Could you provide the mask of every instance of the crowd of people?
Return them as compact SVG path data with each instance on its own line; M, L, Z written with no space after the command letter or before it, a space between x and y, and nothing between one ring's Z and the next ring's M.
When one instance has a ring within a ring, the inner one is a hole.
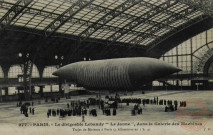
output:
M49 116L58 116L62 117L71 116L81 116L88 115L88 111L89 111L89 115L96 116L97 116L97 112L96 109L93 109L89 110L89 102L85 101L71 101L70 105L68 102L67 105L67 109L49 109L47 112L47 116L49 119Z
M157 97L152 98L154 99L131 98L125 98L121 99L120 96L116 95L117 96L113 97L106 96L105 99L97 98L89 98L86 100L81 101L79 100L73 101L73 100L66 104L67 108L59 109L60 108L52 109L48 109L47 113L47 117L54 116L64 117L69 116L82 116L83 122L86 115L88 115L96 117L97 115L97 109L93 106L98 106L99 109L102 110L103 115L110 116L116 116L117 114L118 103L126 103L127 107L131 103L135 104L131 110L131 114L132 116L139 115L143 113L143 109L147 104L154 105L164 105L165 107L165 112L176 111L178 107L178 102L177 100L171 101L173 100L160 99ZM28 112L33 115L35 114L35 109L33 108L34 102L25 102L23 105L21 101L17 103L17 107L20 107L20 111L22 115L23 114L27 117L29 117ZM186 101L180 101L179 104L180 107L186 107L187 104ZM91 106L94 108L90 109L90 107ZM143 104L143 108L141 107ZM45 101L47 100L46 98Z
M47 112L47 116L49 119L49 116L58 116L62 117L71 116L76 116L87 115L87 109L81 109L83 110L75 109L49 109Z
M76 116L87 115L87 109L81 109L83 110L75 109L48 109L47 114L48 119L50 115L51 116L55 116L53 117L58 116L62 117L71 116Z
M117 112L116 108L113 108L112 110L112 114L111 111L111 109L109 108L104 108L102 109L103 115L110 116L112 115L110 114L114 115L112 116L116 116Z
M142 103L144 108L146 104L157 105L165 105L165 112L174 111L176 111L178 107L178 102L177 100L171 101L173 100L160 99L159 101L158 97L154 97L154 99L149 99L133 98L125 98L121 100L121 103L126 103L128 107L129 103L135 103L135 105L133 109L132 108L131 113L133 116L137 114L142 114L142 110L143 110L140 106L139 108L140 103L141 105ZM180 101L180 102L179 106L182 107L186 107L186 101Z
M35 113L35 109L33 107L29 107L30 105L33 106L34 104L34 102L31 102L31 104L28 102L22 104L22 102L21 100L18 104L17 102L17 107L20 107L20 112L22 115L23 113L25 117L29 117L28 112L29 110L30 114L34 115Z
M140 108L140 104L135 104L133 109L131 111L132 116L135 116L137 114L142 114L142 112L143 110L141 106Z
M105 100L101 99L89 98L88 100L77 103L71 102L71 106L72 108L79 104L85 106L89 108L90 105L97 105L100 107L98 108L102 110L103 115L109 116L114 115L112 116L116 116L117 114L118 103L126 103L127 105L127 107L130 103L134 103L135 104L132 110L131 109L131 113L133 116L138 114L142 114L143 110L143 108L139 106L142 104L144 108L146 104L157 105L165 105L165 112L174 111L176 111L178 107L178 102L177 100L171 101L173 100L160 99L160 101L158 97L154 97L153 99L149 99L133 98L128 98L120 99L120 96L118 100L118 96L114 98L114 97L105 96ZM98 116L97 115L96 109L92 109L91 111L90 109L90 115L94 116ZM186 107L186 101L180 101L180 107ZM67 105L68 109L70 105L68 103ZM109 103L110 102L112 103Z

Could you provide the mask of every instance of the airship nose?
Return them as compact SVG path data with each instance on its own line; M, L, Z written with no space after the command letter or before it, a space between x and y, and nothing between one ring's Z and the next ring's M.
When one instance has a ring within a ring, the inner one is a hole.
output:
M182 71L182 69L176 68L175 67L174 72L178 72Z
M163 70L164 72L169 74L176 73L182 71L182 70L170 64L166 64Z
M174 66L169 66L168 70L171 70L168 72L175 73L181 71L182 71L182 70Z
M56 71L51 74L55 76L60 76L60 69L56 70Z
M171 74L176 73L180 71L182 71L182 70L175 66L169 63L167 63L163 61L158 61L152 65L150 69L152 70L151 72L156 78L161 77L163 77Z
M66 66L60 68L54 72L53 71L52 75L65 78L71 78L70 73L71 75L72 71L70 67L68 66L70 65Z
M58 70L56 70L56 71L52 73L52 75L57 76L58 76Z

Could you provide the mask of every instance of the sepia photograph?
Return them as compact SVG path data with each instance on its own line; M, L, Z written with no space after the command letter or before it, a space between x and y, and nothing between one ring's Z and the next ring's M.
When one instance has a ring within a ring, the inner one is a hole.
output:
M0 135L111 135L213 135L213 0L208 0L0 0Z

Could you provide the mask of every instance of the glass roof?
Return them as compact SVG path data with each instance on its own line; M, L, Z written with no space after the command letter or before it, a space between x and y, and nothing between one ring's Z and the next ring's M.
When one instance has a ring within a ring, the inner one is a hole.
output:
M16 0L0 0L0 18L4 19L9 11L16 6L23 10L12 19L9 25L16 26L20 26L42 30L45 32L50 32L55 29L55 32L71 35L82 36L86 39L91 38L109 40L115 42L134 44L146 46L165 34L176 29L178 27L185 24L191 20L203 15L204 15L204 12L194 8L190 5L187 5L178 1L158 0L136 0L132 1L116 0L82 0L83 4L78 0L32 0L27 6L26 4ZM59 19L59 17L69 19Z

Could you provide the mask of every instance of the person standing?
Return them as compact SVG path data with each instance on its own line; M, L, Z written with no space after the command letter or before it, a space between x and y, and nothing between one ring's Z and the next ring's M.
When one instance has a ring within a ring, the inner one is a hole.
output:
M21 105L20 109L21 115L23 112L23 107Z
M47 116L49 119L49 112L47 112Z
M35 111L33 107L32 111L32 115L34 115L34 111Z
M113 112L113 116L116 116L116 109L114 107Z
M157 97L157 106L158 104L158 95Z
M85 122L85 117L86 116L82 115L82 122Z

